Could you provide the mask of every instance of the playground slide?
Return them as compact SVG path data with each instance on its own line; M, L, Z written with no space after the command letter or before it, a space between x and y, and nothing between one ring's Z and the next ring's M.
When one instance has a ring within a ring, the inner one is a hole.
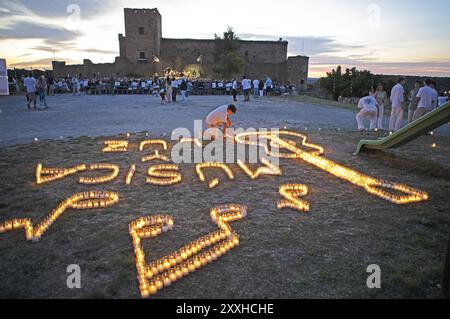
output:
M445 124L450 123L450 103L447 103L410 124L393 134L383 139L377 140L363 140L359 142L356 153L356 155L366 150L383 150L401 147L402 146L420 137L421 136L434 130Z

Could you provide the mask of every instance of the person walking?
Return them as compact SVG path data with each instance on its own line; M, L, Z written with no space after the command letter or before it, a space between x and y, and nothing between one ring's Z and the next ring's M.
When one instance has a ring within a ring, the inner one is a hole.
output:
M55 81L52 75L51 75L47 78L48 90L48 96L54 96L55 88Z
M404 86L406 82L405 78L402 77L397 80L397 85L394 86L391 92L391 98L390 96L392 108L390 121L389 126L389 130L392 132L398 131L403 125L404 105L405 100L404 93Z
M233 98L233 102L237 102L237 97L238 83L236 79L234 78L232 82L232 90Z
M257 79L256 78L253 82L253 93L254 99L258 99L259 97L259 80Z
M378 107L377 122L377 128L380 130L384 130L383 124L384 120L385 107L387 104L388 98L387 93L384 88L384 84L380 83L377 88L376 93L375 91L374 97L377 102Z
M422 86L420 81L416 81L415 83L415 87L410 91L409 100L410 102L408 110L408 124L412 123L414 118L414 114L417 109L418 103L417 95L421 87Z
M250 100L250 99L251 81L244 76L243 79L242 84L244 96L244 102L249 102Z
M172 99L172 81L170 77L171 76L167 76L165 85L166 91L166 96L168 103L171 103Z
M181 78L179 80L179 86L180 94L182 102L186 102L187 99L186 98L187 84L187 80L183 73L182 75L181 73Z
M36 86L38 91L40 103L40 110L47 109L48 109L48 106L46 101L47 83L44 75L42 75L38 80Z
M175 102L176 102L177 98L178 88L178 82L175 78L174 76L172 79L172 101Z
M34 105L33 109L36 109L36 86L37 82L36 81L32 75L31 71L23 81L26 91L27 105L28 109L32 110L30 104L32 101Z

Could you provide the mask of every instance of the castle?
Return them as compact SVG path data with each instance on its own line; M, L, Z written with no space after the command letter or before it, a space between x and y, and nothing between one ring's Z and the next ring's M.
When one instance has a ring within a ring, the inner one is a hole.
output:
M86 58L82 65L68 65L64 62L52 61L54 77L63 77L77 75L88 77L93 76L152 76L156 74L164 74L167 68L203 78L220 78L213 70L214 66L214 60L215 40L177 39L162 38L162 17L157 9L137 9L125 8L125 36L119 33L120 56L115 58L115 63L95 64ZM288 41L249 41L239 40L238 54L245 60L242 74L234 75L240 79L244 74L251 78L262 78L266 75L279 81L288 81L300 88L306 88L308 75L309 57L301 56L287 57Z

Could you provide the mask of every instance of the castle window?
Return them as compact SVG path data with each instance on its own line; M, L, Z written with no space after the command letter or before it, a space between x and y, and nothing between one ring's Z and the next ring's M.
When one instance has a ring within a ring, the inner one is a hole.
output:
M139 54L139 58L142 59L146 59L146 55L145 52L140 52Z
M138 31L139 35L144 35L144 28L143 27L139 27Z

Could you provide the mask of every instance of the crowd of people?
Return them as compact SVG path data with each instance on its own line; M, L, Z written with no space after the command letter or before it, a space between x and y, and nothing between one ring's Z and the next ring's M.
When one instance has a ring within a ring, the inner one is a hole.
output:
M243 94L245 102L249 101L251 96L256 99L268 95L296 95L296 87L290 83L285 83L274 81L267 75L262 79L250 79L245 76L240 81L235 78L230 80L202 79L198 78L193 80L188 79L183 73L176 77L170 76L147 78L119 77L104 77L94 76L88 79L78 76L55 79L52 75L40 76L36 81L31 72L23 80L23 87L27 94L27 101L28 105L35 103L38 95L42 110L47 108L46 96L53 96L57 94L71 93L80 96L82 92L88 94L106 94L110 95L123 94L143 94L161 97L161 103L177 102L177 98L184 102L192 95L232 95L235 102L238 94ZM15 86L14 91L20 92L18 80L11 79L10 84Z
M414 83L414 87L408 92L406 92L406 78L400 77L395 85L392 89L389 97L383 84L379 84L375 92L368 92L364 97L359 100L358 106L359 112L356 116L358 130L362 131L366 130L364 120L368 119L370 123L369 130L384 130L384 116L386 108L390 101L391 109L391 114L389 124L389 132L395 132L401 129L405 125L404 114L406 110L408 113L408 125L435 109L444 105L448 102L448 97L438 93L437 88L437 83L428 78L422 83L418 81Z

